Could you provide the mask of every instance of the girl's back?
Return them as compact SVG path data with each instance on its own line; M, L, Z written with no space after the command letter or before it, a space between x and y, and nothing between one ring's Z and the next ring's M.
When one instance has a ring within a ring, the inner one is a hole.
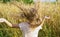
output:
M20 23L19 26L22 31L23 37L38 37L38 31L42 28L39 29L35 28L34 30L31 29L29 24L26 22L22 22L24 23Z

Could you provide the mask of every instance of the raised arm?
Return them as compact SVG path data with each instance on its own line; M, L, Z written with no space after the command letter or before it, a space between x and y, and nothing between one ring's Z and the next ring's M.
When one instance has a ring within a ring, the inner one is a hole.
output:
M4 22L10 27L18 28L19 26L20 25L10 23L9 21L3 18L0 18L0 23L3 22Z
M45 16L43 20L42 19L42 23L35 29L41 30L39 29L42 29L42 27L46 19L50 19L50 17L46 16Z
M45 21L45 17L42 21L43 22L39 25L42 27Z

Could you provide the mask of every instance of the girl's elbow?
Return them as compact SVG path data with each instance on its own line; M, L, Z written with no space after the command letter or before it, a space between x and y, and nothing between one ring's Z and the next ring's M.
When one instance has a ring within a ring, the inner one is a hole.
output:
M14 24L10 27L15 28L19 28L19 25L15 24Z

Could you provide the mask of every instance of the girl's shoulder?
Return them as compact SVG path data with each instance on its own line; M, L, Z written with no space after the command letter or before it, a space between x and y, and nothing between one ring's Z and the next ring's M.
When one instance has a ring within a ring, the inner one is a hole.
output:
M21 24L28 24L28 22L20 22L22 23L18 23Z
M27 22L23 22L19 23L19 26L29 26L29 23Z

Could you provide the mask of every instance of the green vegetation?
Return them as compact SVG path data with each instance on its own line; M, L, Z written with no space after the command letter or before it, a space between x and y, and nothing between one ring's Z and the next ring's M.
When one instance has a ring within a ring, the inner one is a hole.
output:
M16 1L21 2L21 0L0 0L0 2L6 3L9 2ZM28 2L30 5L33 1L34 0L22 0L23 2L27 4Z
M38 11L39 11L39 13L41 16L42 17L46 15L48 15L52 18L49 20L45 21L44 25L42 30L39 31L39 37L60 37L60 3L56 2L57 3L50 3L46 4L44 3L40 3L40 7ZM5 3L4 5L4 3L0 3L0 18L5 18L9 21L14 24L17 24L25 20L23 19L21 19L19 15L20 15L21 12L19 8L14 5L9 3ZM22 33L20 29L18 28L12 28L8 27L5 23L0 23L0 37L22 37ZM22 1L29 3L27 2L28 0L25 1L25 0ZM21 2L17 3L18 4ZM9 1L10 1L11 0L9 0ZM30 3L31 3L31 2L30 1Z

